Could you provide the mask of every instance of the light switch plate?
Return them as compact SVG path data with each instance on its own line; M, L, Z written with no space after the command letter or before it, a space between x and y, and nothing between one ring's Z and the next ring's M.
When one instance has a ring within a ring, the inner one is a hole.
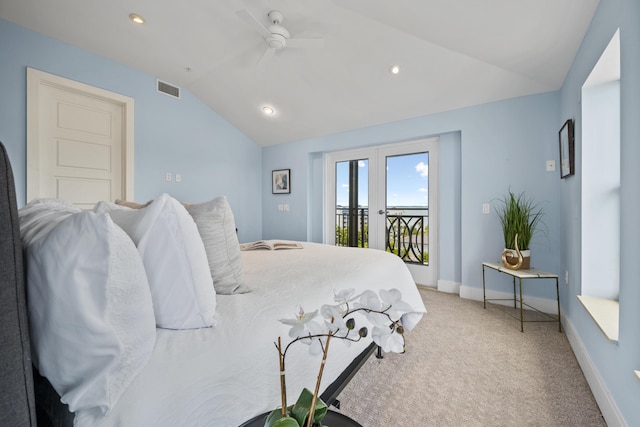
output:
M555 161L556 160L547 160L546 163L546 171L552 172L556 170Z

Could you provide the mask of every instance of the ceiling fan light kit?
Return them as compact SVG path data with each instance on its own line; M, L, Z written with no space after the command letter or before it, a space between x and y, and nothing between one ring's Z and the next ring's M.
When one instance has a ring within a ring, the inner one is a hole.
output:
M280 34L273 34L272 32L272 36L267 39L267 43L269 47L269 48L278 50L284 48L286 43L287 38Z

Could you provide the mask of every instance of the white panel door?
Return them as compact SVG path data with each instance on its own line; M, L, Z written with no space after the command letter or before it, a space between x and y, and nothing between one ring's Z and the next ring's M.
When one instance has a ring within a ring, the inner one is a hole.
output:
M104 200L112 201L118 198L134 198L126 188L132 186L132 176L127 176L127 159L132 160L132 138L128 139L129 133L126 128L133 125L127 122L128 108L132 108L133 99L114 94L34 70L29 69L29 104L28 173L27 177L28 199L39 197L48 197L65 199L84 209L90 209L97 201Z

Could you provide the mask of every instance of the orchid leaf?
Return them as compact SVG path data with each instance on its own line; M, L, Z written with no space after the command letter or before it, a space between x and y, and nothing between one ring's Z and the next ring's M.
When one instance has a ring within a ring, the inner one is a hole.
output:
M269 427L299 427L299 425L296 419L289 417L285 417L279 419L273 424Z
M309 415L313 394L308 389L304 388L299 397L296 403L291 410L291 415L296 419L300 426L304 426L306 420ZM316 400L313 417L313 424L320 423L326 414L328 409L325 403L317 397Z
M269 414L265 421L264 427L299 427L298 422L293 418L288 416L282 417L282 413L281 409L276 409Z

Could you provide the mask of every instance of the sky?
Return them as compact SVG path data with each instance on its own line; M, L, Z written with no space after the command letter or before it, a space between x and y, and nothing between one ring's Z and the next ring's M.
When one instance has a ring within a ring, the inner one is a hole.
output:
M387 207L404 206L415 206L424 207L428 206L428 152L407 155L388 157L386 163L387 185L386 193ZM336 168L336 200L338 206L349 206L349 162L339 162ZM368 206L368 183L367 176L373 167L368 160L359 160L358 177L359 184L358 205L363 206Z

